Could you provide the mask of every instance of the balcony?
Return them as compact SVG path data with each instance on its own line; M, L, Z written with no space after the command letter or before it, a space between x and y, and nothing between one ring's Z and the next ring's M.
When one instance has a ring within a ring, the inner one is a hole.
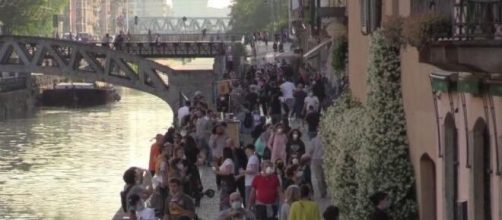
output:
M431 64L444 70L451 71L481 73L502 73L502 0L497 0L487 1L461 0L453 6L453 17L452 21L453 30L451 34L440 39L435 39L425 47L420 50L420 62Z

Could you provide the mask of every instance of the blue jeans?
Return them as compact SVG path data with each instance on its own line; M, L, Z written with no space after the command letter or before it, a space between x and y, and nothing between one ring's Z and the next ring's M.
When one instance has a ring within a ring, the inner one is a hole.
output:
M209 146L208 141L204 138L198 138L200 137L196 138L197 146L198 144L199 149L204 150L205 150L206 162L209 162L207 163L211 164L213 160L212 159L212 151L210 147Z

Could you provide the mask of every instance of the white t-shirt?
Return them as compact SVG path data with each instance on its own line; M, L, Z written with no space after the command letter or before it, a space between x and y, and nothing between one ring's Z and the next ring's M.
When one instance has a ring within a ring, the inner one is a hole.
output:
M178 120L181 122L185 116L189 115L190 111L189 113L189 108L188 106L185 106L181 107L178 111Z
M220 172L222 170L226 170L227 168L225 167L229 166L230 172L230 174L234 174L234 171L235 169L233 161L230 159L225 159L225 160L221 165L219 168Z
M156 220L155 213L154 209L150 208L144 208L142 211L136 212L137 219L140 220Z
M259 169L258 168L259 164L259 160L257 156L256 155L252 155L249 159L246 167L246 171L251 171L253 165L257 167L256 168L257 173L258 173ZM245 176L245 186L251 186L253 181L253 180L257 174L251 175L247 174Z
M287 81L280 85L280 88L284 98L288 99L292 99L294 98L293 94L295 89L295 85L291 82Z
M318 96L314 96L310 97L308 96L304 99L304 103L306 107L306 110L310 109L309 108L309 106L313 106L314 110L317 111L318 111L319 107L319 101L317 97Z

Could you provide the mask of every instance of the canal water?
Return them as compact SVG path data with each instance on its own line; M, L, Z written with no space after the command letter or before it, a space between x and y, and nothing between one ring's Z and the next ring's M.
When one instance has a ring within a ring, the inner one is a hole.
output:
M165 102L151 95L130 89L119 88L122 98L120 102L101 107L81 109L67 109L63 108L43 109L31 118L16 119L0 122L0 219L101 219L111 219L120 205L119 193L123 186L122 174L124 170L131 166L147 167L149 157L149 148L156 133L165 131L172 122L173 113Z

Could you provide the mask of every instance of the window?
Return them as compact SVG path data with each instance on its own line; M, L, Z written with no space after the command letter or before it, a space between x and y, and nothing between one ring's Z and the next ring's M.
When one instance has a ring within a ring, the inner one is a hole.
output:
M455 0L412 0L411 3L411 15L415 15L423 13L430 11L438 11L442 13L448 14L452 12L452 9L455 2Z
M382 15L382 7L381 0L360 0L361 16L361 30L364 35L369 34L379 28L381 23Z

